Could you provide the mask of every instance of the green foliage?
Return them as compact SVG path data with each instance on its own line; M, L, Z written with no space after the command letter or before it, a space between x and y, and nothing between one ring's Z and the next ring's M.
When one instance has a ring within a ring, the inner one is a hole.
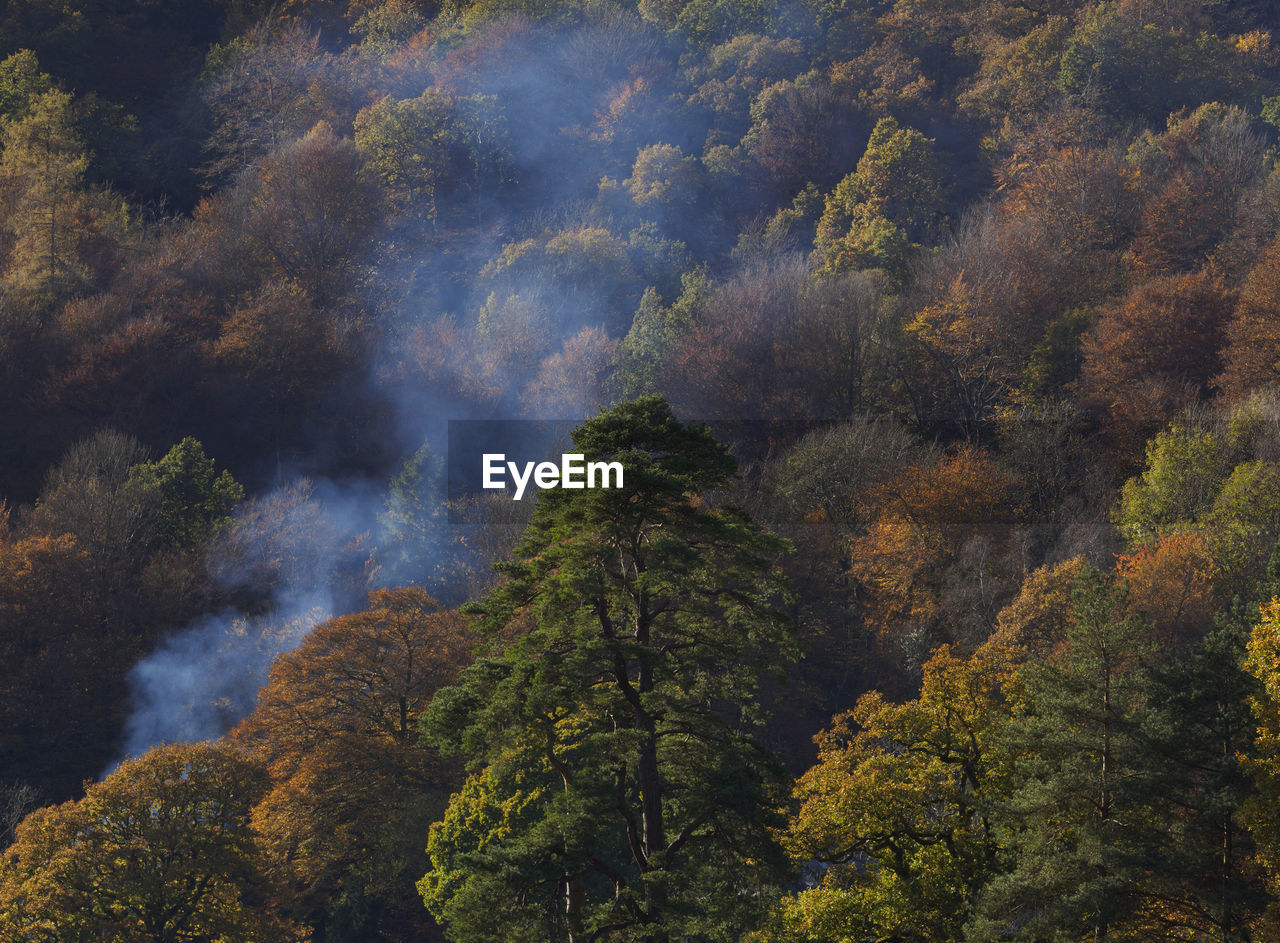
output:
M653 288L646 289L631 326L619 345L613 382L620 398L629 399L658 392L665 367L665 355L692 324L697 312L710 296L711 283L704 269L683 274L681 294L673 304L664 307L657 292Z
M1272 598L1260 607L1260 614L1249 635L1244 667L1254 682L1249 702L1256 722L1256 737L1244 763L1257 788L1243 803L1244 818L1257 849L1257 860L1273 899L1271 905L1274 920L1274 896L1280 887L1280 818L1276 815L1280 806L1280 717L1280 635L1280 585L1277 581L1280 551L1272 559L1268 574Z
M933 142L915 129L901 127L894 117L879 120L855 172L845 177L828 196L817 230L815 242L826 271L837 272L860 268L880 268L902 278L908 249L928 236L940 221L946 200L941 167L933 151Z
M873 129L865 151L854 174L851 197L858 202L867 203L886 218L903 227L912 238L919 239L936 224L944 207L946 188L942 181L942 168L933 150L934 141L913 128L903 128L894 118L882 118Z
M1267 423L1248 403L1233 413L1227 423L1214 429L1174 424L1147 443L1147 463L1142 475L1124 483L1115 520L1132 548L1148 544L1162 531L1201 530L1219 574L1217 580L1220 598L1251 598L1272 547L1280 532L1280 472L1275 463L1246 457Z
M675 22L676 29L696 44L707 45L728 39L738 34L768 32L772 25L771 11L766 0L688 0L676 15Z
M424 732L434 744L465 752L480 770L430 836L433 871L421 885L428 906L459 940L585 938L598 931L618 940L733 939L755 916L750 900L778 876L779 854L772 834L781 783L776 764L750 735L760 716L758 685L767 666L782 666L795 652L788 621L775 607L786 597L772 558L785 548L730 506L709 508L699 495L729 484L737 463L703 428L682 426L659 397L645 397L591 419L574 432L574 445L590 460L617 460L625 470L625 488L545 491L513 561L498 567L507 579L478 606L484 630L495 639L494 654L464 672L458 686L439 692L424 718Z
M755 252L801 251L812 244L816 233L816 226L823 210L824 199L816 186L810 183L795 196L790 206L779 209L768 221L761 230L748 230L740 236L734 255L744 258Z
M742 34L755 34L768 32L773 20L773 12L767 0L639 0L638 11L644 19L657 25L677 31L693 43L702 46L710 46L727 41Z
M1254 792L1244 760L1251 752L1256 727L1249 703L1258 693L1258 684L1242 667L1251 623L1256 618L1228 612L1207 636L1185 652L1150 671L1144 681L1146 701L1151 707L1142 732L1148 744L1150 761L1144 773L1157 835L1157 866L1149 875L1148 892L1175 923L1201 932L1206 938L1229 941L1249 939L1249 922L1261 910L1266 898L1254 856L1256 851L1240 813Z
M699 83L689 102L706 109L713 116L729 138L736 138L746 131L747 109L753 97L769 84L786 80L805 71L807 59L802 44L794 38L777 39L748 33L736 36L708 50L704 61L690 60L690 82Z
M427 22L422 12L410 0L385 0L366 9L353 25L353 31L362 37L361 48L377 55L383 56L395 50L408 37L424 28Z
M129 472L130 483L156 494L155 527L156 538L163 546L192 547L203 543L224 523L229 520L235 505L244 499L244 490L225 469L218 473L212 459L207 457L200 442L190 436L173 446L160 460L136 465Z
M557 938L560 934L556 912L547 899L549 889L560 884L564 844L555 823L541 810L549 805L570 821L574 811L553 789L550 771L535 745L510 757L510 762L490 765L468 779L452 799L442 819L431 827L428 846L431 868L417 886L431 913L448 924L454 939L506 939L528 943Z
M1047 324L1044 337L1033 349L1023 376L1023 389L1034 398L1059 394L1078 379L1083 361L1081 349L1082 338L1096 320L1096 313L1088 309L1072 309Z
M908 257L912 244L903 229L877 212L869 203L855 203L844 213L832 209L832 202L828 201L827 208L819 222L815 241L822 258L822 272L831 274L874 269L884 271L898 286L905 280ZM840 224L847 224L848 230L842 237L830 236ZM832 198L838 200L841 195L838 187Z
M865 695L851 714L838 716L832 729L819 739L819 762L799 779L795 793L800 805L787 838L793 857L831 864L819 886L786 899L762 940L795 943L881 939L942 943L959 939L971 914L975 895L998 870L998 850L988 811L1009 786L1004 740L1012 712L1008 699L1018 653L992 644L965 660L944 647L925 667L919 697L904 704L888 703L878 691Z
M1151 23L1142 16L1142 5L1108 2L1097 5L1069 40L1062 55L1058 79L1059 87L1071 98L1126 120L1136 118L1159 121L1177 108L1225 98L1243 81L1239 48L1211 33L1198 30L1193 23L1178 23L1172 19Z
M1259 116L1263 121L1274 129L1280 132L1280 95L1275 96L1263 96L1262 101L1262 105Z
M124 764L102 782L89 785L83 800L40 810L20 825L17 842L0 858L0 929L6 938L43 943L88 943L109 927L113 939L124 941L164 940L183 943L211 940L285 939L293 929L269 913L270 890L249 825L249 809L266 789L265 771L225 745L206 744L165 746Z
M490 334L499 322L492 314L516 304L538 310L547 321L531 342L545 345L567 327L589 320L611 327L627 323L643 288L632 265L627 243L600 225L584 225L557 232L546 232L537 237L507 243L480 271L480 285L491 293L485 307L483 330Z
M1072 620L1064 650L1045 664L1030 664L1022 674L1027 690L1008 729L1014 791L991 810L1008 870L989 882L965 937L976 942L999 938L1022 940L1105 938L1133 918L1143 899L1139 878L1160 861L1152 852L1150 797L1140 774L1148 757L1143 735L1148 716L1140 674L1149 654L1146 625L1125 613L1123 588L1094 571L1081 575L1072 596Z
M629 191L634 202L641 207L672 211L688 210L697 198L700 183L698 163L695 157L683 155L678 146L659 144L641 149L637 156L630 177L622 183Z
M1280 529L1280 471L1275 464L1256 460L1239 463L1224 482L1204 520L1211 554L1216 564L1237 582L1230 588L1245 596L1252 595L1252 582L1263 569Z
M15 238L15 258L11 260L6 274L9 285L45 305L61 299L83 286L89 274L77 252L86 234L72 219L82 204L82 184L91 158L76 128L70 94L51 89L28 99L28 113L21 119L3 124L4 147L0 171L19 182L19 196L7 223Z
M646 222L629 232L627 246L632 266L646 283L657 290L659 296L672 297L679 295L683 274L696 268L696 260L685 242L664 237L660 228L656 223Z
M742 940L776 892L777 835L790 834L797 859L840 858L815 887L785 897L766 933L779 941L1173 939L1280 939L1280 911L1259 924L1254 851L1280 891L1272 611L1255 638L1256 691L1238 672L1242 605L1202 638L1226 600L1250 598L1280 526L1280 412L1259 392L1280 376L1279 174L1268 150L1279 122L1275 5L1255 0L986 0L448 0L8 1L0 13L0 765L61 799L103 768L127 707L127 669L161 631L231 602L265 605L323 536L304 527L229 597L211 574L271 531L270 520L218 534L241 490L188 433L237 469L301 466L340 482L388 475L395 410L445 403L452 415L582 409L611 395L669 394L681 415L770 418L734 427L745 478L732 480L723 451L649 402L584 426L583 441L610 458L635 431L642 478L622 493L547 495L504 586L485 602L492 647L427 722L437 741L473 754L472 776L435 830L422 894L463 940ZM299 765L254 814L300 896L282 902L251 880L240 903L315 918L297 939L421 938L426 916L413 892L433 807L353 756L352 727L414 729L409 702L391 693L358 720L333 700L362 701L386 654L384 624L365 621L359 662L336 650L274 716ZM458 600L481 581L470 565L508 545L528 505L485 504L464 540L443 526L438 463L423 449L391 481L378 538L341 557L339 584L418 582ZM55 810L19 860L16 901L64 908L38 929L48 939L147 937L85 883L157 860L201 861L205 807L173 835L122 843L80 869L102 823ZM776 514L804 551L784 564L805 589L794 614L813 647L784 695L759 680L761 662L788 650L770 540L717 500L725 493ZM758 743L780 744L802 769L809 736L836 708L860 703L825 739L787 830L779 770ZM930 653L934 630L978 647L993 623L1036 646L1022 670L967 650ZM1067 575L1117 549L1105 519L1115 503L1129 596L1102 577L1068 607ZM1101 785L1098 690L1114 679L1114 788ZM197 928L200 939L286 939L292 930L255 921ZM1222 422L1190 418L1153 434L1184 405L1248 403ZM108 428L179 446L152 462L127 435L101 434L55 459L84 435ZM786 707L762 736L745 718L768 700ZM1252 747L1241 704L1253 693L1262 734ZM128 789L166 811L174 798L133 781ZM1131 653L1103 673L1097 639ZM1244 780L1236 757L1253 749L1256 779ZM111 825L146 820L123 800ZM1000 608L1031 569L1013 613ZM1239 829L1247 807L1258 848Z
M36 54L26 48L12 54L0 62L0 120L21 120L29 114L31 99L50 90L52 86L48 75L40 71Z
M375 556L380 567L385 568L380 580L387 585L418 584L436 586L441 576L439 558L446 538L444 497L445 493L443 460L433 452L428 442L424 443L413 455L407 458L389 483L384 510L378 517L382 531Z
M355 142L368 157L369 168L404 206L416 207L430 219L436 218L442 193L456 200L458 191L469 191L501 177L503 128L492 99L479 96L456 98L436 88L428 88L420 97L396 101L389 96L361 111L355 118Z
M1127 481L1122 490L1117 522L1122 532L1134 547L1152 539L1162 528L1171 530L1189 527L1209 509L1231 470L1221 437L1215 432L1175 424L1152 439L1147 446L1146 466L1141 476Z

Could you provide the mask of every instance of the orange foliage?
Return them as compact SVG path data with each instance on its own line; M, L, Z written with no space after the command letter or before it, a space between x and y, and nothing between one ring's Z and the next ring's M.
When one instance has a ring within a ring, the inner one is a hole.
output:
M1134 614L1150 621L1162 643L1181 645L1196 641L1211 626L1215 607L1213 597L1215 566L1202 535L1196 532L1161 534L1155 541L1117 559L1117 572L1128 583L1129 605Z
M1083 342L1082 393L1087 404L1106 409L1114 421L1125 426L1138 427L1165 422L1183 408L1207 396L1211 380L1218 371L1218 354L1223 342L1223 330L1235 303L1234 293L1208 271L1180 276L1157 277L1141 283L1121 300L1105 308Z
M1004 170L1007 182L1017 181L1006 208L1013 215L1026 215L1036 220L1051 233L1061 252L1070 257L1081 258L1098 249L1112 249L1121 245L1130 232L1136 211L1133 174L1118 149L1091 149L1068 145L1023 158L1029 162L1023 166L1015 156Z
M428 825L442 810L456 778L452 767L418 744L417 719L437 689L452 682L470 658L475 639L458 613L443 609L421 589L409 587L372 593L368 610L334 619L318 627L297 650L280 657L261 693L258 708L230 736L266 763L275 786L254 811L254 823L283 878L293 886L301 909L322 908L347 880L363 881L362 892L381 899L412 939L423 939L431 922L413 892L413 881L426 870L425 837Z
M1275 242L1268 250L1248 276L1241 290L1240 301L1234 316L1226 328L1227 341L1223 354L1223 371L1215 382L1227 400L1234 402L1244 399L1251 391L1267 386L1280 384L1280 242Z
M959 275L936 302L922 309L906 327L907 334L920 343L928 361L927 380L935 385L935 397L946 406L956 424L967 433L974 434L988 418L993 408L1007 392L1015 377L1016 359L1008 356L1007 345L1011 339L1007 324L1000 323L999 308Z
M1025 578L1016 598L998 614L993 641L1007 646L1024 650L1038 658L1045 658L1065 640L1070 623L1071 595L1074 582L1087 567L1083 557L1075 557L1053 566L1042 566Z
M870 620L881 632L911 624L933 628L939 623L956 620L962 614L945 610L946 570L963 563L964 552L979 543L1001 545L1008 536L1016 483L1012 476L983 453L967 447L936 464L907 466L890 482L874 490L867 499L867 513L872 521L865 534L852 542L853 574L872 591Z

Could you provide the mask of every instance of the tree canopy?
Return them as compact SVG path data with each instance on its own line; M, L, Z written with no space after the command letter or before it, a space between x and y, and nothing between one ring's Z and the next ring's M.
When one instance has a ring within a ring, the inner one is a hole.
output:
M486 939L499 928L509 939L679 939L694 934L725 940L750 918L741 895L759 892L778 876L779 852L772 833L781 783L779 766L750 734L759 717L759 674L794 652L776 560L785 547L728 505L709 506L705 493L729 485L736 462L704 429L679 423L663 400L650 396L602 413L575 430L574 443L589 460L609 459L623 464L624 487L547 493L510 562L499 567L507 579L477 606L492 651L463 673L458 685L439 692L425 715L424 729L431 742L467 753L476 769L429 839L432 867L420 885L425 900L456 939Z

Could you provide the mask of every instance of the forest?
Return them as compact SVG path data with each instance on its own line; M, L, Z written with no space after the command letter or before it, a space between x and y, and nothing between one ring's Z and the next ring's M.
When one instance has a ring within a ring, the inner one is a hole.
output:
M1018 943L1280 941L1280 4L1243 0L0 0L0 940L16 943ZM456 491L450 446L462 426L498 422L538 458L568 450L626 468L625 486L509 495Z

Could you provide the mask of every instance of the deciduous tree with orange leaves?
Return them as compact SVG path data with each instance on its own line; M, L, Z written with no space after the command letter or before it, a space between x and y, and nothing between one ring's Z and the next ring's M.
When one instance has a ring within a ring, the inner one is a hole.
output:
M273 784L253 810L254 827L263 840L273 870L293 892L293 906L315 924L334 929L371 921L388 940L430 939L433 926L414 891L413 883L427 865L423 836L460 780L455 766L418 743L418 717L437 688L452 682L468 660L475 640L461 615L441 607L422 589L407 587L373 592L368 610L330 620L311 633L299 648L278 659L254 713L233 733L233 740L267 765Z
M1219 370L1219 357L1225 327L1236 302L1234 292L1212 273L1204 271L1180 276L1162 276L1142 282L1119 301L1106 306L1083 342L1082 396L1087 403L1108 411L1113 421L1137 430L1162 424L1183 408L1208 397L1211 381Z
M1011 592L998 554L1014 520L1011 512L1017 501L1017 484L1013 476L986 453L966 447L935 463L922 462L909 466L866 498L871 522L865 534L853 539L853 573L871 592L868 617L881 632L926 638L936 633L948 636L983 630L993 622L1006 591ZM956 594L961 587L978 590L978 596Z

